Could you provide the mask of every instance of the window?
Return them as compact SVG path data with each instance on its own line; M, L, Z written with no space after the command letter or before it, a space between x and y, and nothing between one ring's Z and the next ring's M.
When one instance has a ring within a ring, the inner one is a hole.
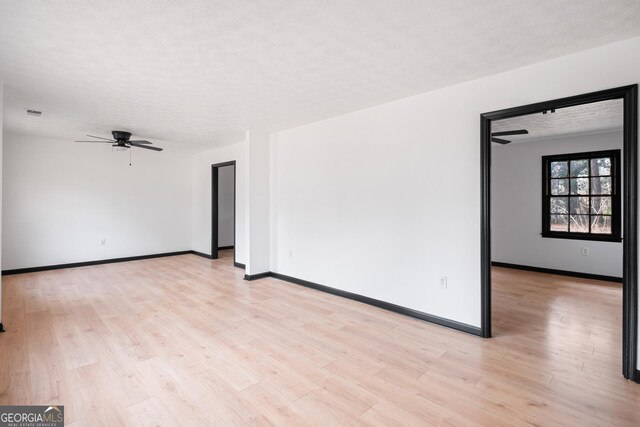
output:
M543 174L543 184L542 237L591 240L621 241L620 209L620 150L594 152L547 156L542 156Z

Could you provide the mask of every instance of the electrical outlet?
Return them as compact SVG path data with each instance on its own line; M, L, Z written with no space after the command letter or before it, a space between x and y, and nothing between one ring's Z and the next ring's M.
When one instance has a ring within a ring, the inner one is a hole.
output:
M104 239L101 239L101 245L106 245L106 238L102 238Z
M447 280L447 276L441 276L440 279L440 288L442 288L446 289L448 285Z
M581 251L582 255L589 255L590 251L589 253L589 248L587 247L582 247Z

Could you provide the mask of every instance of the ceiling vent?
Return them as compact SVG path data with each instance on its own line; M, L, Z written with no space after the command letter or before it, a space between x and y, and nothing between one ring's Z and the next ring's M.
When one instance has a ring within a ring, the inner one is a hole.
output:
M29 109L27 109L27 114L33 116L40 117L42 114L42 112L40 111Z

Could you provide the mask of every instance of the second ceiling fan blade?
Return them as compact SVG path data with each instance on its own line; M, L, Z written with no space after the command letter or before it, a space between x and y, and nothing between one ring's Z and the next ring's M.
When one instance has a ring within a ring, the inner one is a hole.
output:
M511 141L499 138L492 137L491 140L493 142L501 144L509 144Z
M95 143L107 143L112 144L116 141L105 141L87 140L78 140L74 142L78 142Z
M162 151L163 149L158 147L154 147L143 144L139 144L133 141L130 141L129 144L134 147L142 148L157 151Z
M490 135L495 136L500 136L519 135L528 134L529 132L525 129L520 129L518 130L504 131L498 132L494 132Z
M152 142L145 140L132 140L127 142L130 142L128 143L143 144L153 144Z
M115 140L114 139L110 139L97 136L89 135L86 136L90 137L95 138L107 141L115 142Z

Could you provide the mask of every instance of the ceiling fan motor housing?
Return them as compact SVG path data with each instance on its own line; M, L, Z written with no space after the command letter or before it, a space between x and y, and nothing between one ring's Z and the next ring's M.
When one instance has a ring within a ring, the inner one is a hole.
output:
M119 142L125 142L130 140L131 134L130 132L122 131L112 131L112 135L115 140Z

